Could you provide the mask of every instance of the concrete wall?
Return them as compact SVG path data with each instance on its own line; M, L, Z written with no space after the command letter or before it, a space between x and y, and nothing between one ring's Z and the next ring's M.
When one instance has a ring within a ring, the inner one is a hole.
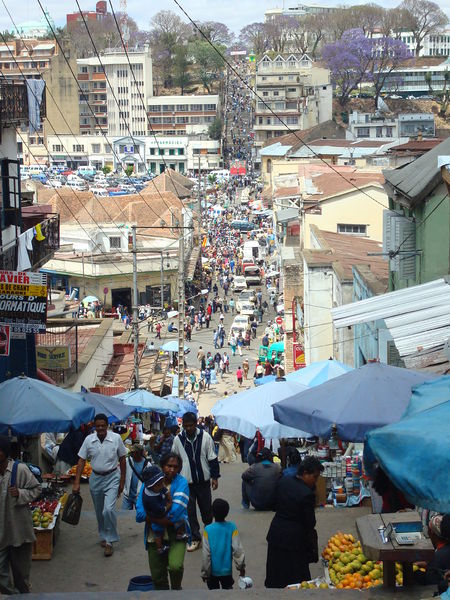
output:
M331 320L330 310L333 306L332 299L333 280L332 267L310 267L304 260L304 325L305 357L306 365L329 358L333 353L333 331Z
M305 215L305 248L311 248L310 225L316 225L322 230L337 233L337 224L367 224L367 238L381 242L383 238L383 206L388 207L388 198L383 188L375 185L365 188L366 192L382 205L374 201L358 190L354 190L321 202L322 215L314 215L309 213Z

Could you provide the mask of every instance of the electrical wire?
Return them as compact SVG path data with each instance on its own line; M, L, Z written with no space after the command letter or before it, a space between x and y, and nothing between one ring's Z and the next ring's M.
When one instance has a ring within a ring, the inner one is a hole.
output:
M260 95L245 81L238 72L231 64L223 54L211 41L199 27L182 6L178 0L173 0L173 1L205 40L221 58L228 67L253 95L264 104L265 108L268 109L271 114L278 119L281 124L285 127L287 131L295 136L312 154L351 186L378 204L386 208L383 203L374 198L364 190L348 179L337 169L318 154L314 150L308 143L304 141L296 131L291 129L283 119L279 117ZM405 217L400 213L396 213L400 216Z

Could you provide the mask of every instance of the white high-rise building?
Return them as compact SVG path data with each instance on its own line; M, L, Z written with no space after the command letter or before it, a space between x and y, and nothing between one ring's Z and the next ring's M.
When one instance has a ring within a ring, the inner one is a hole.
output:
M138 136L147 135L146 100L153 95L152 62L150 48L146 46L142 49L128 49L128 56L120 49L110 49L104 52L100 57L93 57L77 60L78 68L78 79L83 92L80 96L80 133L85 134L99 134L103 131L111 136L125 136L130 134ZM134 78L130 69L133 68ZM131 68L128 62L129 57Z

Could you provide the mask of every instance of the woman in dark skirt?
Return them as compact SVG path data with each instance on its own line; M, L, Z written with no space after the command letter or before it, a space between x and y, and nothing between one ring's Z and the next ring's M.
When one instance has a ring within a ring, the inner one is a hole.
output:
M266 567L265 588L283 588L290 584L299 583L310 579L309 563L318 561L317 535L315 529L315 484L324 466L314 457L307 457L299 466L297 475L293 477L284 477L279 480L276 499L276 513L271 524L267 535L268 549Z

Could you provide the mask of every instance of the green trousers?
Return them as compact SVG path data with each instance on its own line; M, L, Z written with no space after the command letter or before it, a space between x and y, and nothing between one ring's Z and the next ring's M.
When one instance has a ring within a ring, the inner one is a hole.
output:
M158 555L155 543L149 543L147 547L149 566L154 585L156 590L180 590L184 571L184 558L186 550L186 542L176 541L176 534L173 527L169 526L167 530L170 548L168 552L162 555ZM170 588L169 585L169 575L170 577Z

